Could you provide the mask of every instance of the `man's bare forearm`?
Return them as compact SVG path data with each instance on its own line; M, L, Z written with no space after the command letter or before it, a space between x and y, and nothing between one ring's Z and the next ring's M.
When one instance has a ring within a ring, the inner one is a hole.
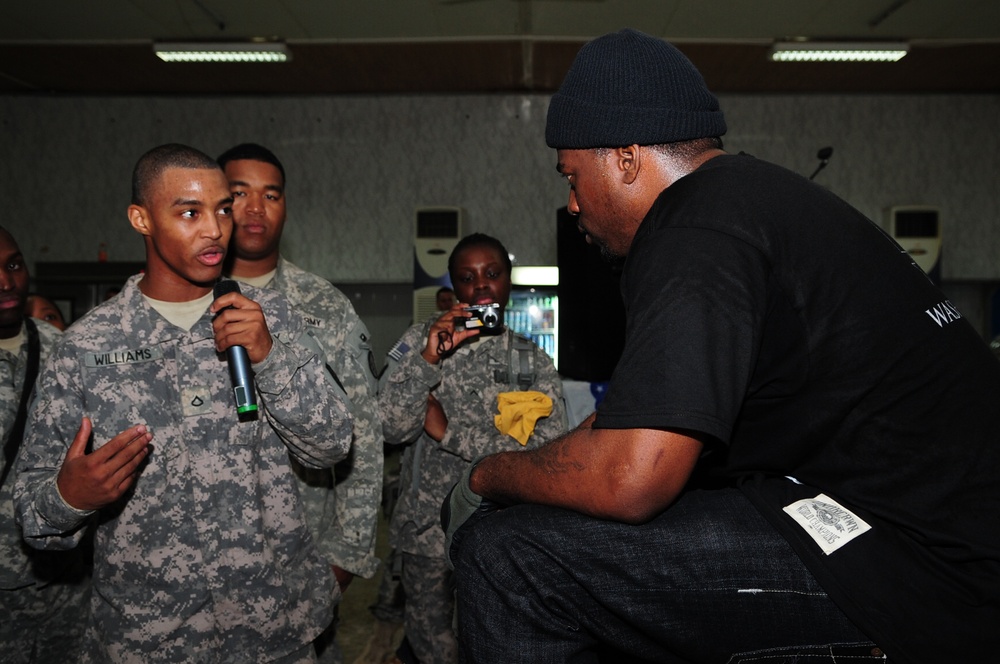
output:
M585 461L574 458L565 440L577 432L571 433L534 450L505 452L486 457L477 466L470 480L470 486L476 493L501 504L535 503L565 506L574 499L560 485L570 477L579 478L586 469Z
M474 492L501 504L535 503L569 509L596 517L638 523L651 518L667 507L683 488L701 450L701 442L672 432L637 429L618 430L594 429L583 426L535 450L503 453L487 457L480 462L470 478L470 486Z

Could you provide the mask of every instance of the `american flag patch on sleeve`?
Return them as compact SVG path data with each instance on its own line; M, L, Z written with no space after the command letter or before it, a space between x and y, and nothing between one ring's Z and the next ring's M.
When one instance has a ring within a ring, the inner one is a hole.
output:
M400 340L388 352L389 357L396 361L401 361L402 357L410 350L409 346Z

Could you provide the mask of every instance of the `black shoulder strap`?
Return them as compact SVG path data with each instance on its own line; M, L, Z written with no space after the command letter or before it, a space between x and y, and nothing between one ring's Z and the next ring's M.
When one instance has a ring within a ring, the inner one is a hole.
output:
M12 468L23 437L27 414L28 403L36 380L40 361L40 343L36 326L30 318L26 317L24 322L28 340L28 354L24 380L17 413L14 425L4 446L4 455L5 463L2 475L0 475L0 487L5 482Z
M536 375L534 368L534 356L537 346L533 343L525 339L518 338L515 344L515 348L518 352L519 358L518 384L521 391L526 391L535 383Z

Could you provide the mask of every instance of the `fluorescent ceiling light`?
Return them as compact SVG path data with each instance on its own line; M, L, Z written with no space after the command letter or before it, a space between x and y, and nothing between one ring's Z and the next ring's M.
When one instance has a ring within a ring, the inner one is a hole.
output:
M191 43L154 43L153 48L155 54L161 59L167 62L283 62L291 60L291 53L286 44L279 42L221 42L217 43L193 42Z
M781 62L895 62L906 55L910 46L905 43L845 42L840 43L826 42L784 42L774 44L771 53L771 60Z

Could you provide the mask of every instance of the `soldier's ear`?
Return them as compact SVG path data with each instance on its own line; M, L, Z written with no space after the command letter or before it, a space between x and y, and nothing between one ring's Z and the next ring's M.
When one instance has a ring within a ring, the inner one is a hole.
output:
M148 236L151 234L151 225L148 213L144 207L133 204L127 208L127 215L132 226L136 231L143 235Z

